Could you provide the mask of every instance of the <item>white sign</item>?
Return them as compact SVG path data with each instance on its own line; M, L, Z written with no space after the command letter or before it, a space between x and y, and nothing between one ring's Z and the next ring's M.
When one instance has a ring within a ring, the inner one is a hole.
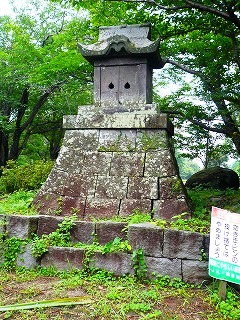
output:
M212 207L211 224L210 238L209 261L209 275L215 278L231 282L240 284L240 214L221 209L220 208Z

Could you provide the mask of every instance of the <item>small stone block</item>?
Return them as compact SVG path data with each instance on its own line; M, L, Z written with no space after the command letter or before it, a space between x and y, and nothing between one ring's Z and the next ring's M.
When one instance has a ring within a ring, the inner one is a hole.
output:
M104 269L117 275L131 274L135 273L134 272L132 264L131 255L126 253L121 252L105 254L104 255L100 252L96 252L93 258L93 262L91 262L90 266L97 268Z
M72 243L76 243L78 242L90 244L93 243L93 242L95 238L95 223L91 222L83 221L76 221L71 231L71 239Z
M38 221L39 217L37 216L31 216L11 215L7 215L6 218L7 227L6 228L8 236L8 238L14 237L23 239L27 239L32 237L32 234L37 232L38 225Z
M144 153L128 152L120 153L114 152L113 155L110 174L112 176L138 176L142 177L143 175L144 161Z
M153 210L154 214L153 215L156 220L157 218L170 220L173 216L179 215L183 213L187 213L182 217L186 219L191 218L190 209L185 198L181 198L179 199L171 198L173 199L159 200L153 200Z
M128 191L127 198L132 199L159 199L158 184L158 178L156 177L130 177L129 180Z
M62 217L56 217L44 215L40 215L39 217L37 234L40 238L43 234L47 235L55 231L58 227L58 225L65 219Z
M68 175L67 173L57 169L53 168L48 177L46 181L42 187L40 191L40 193L44 193L44 195L48 193L49 194L56 194L61 195L63 194L63 190L65 183L66 179L67 179Z
M63 193L65 196L78 197L85 197L94 194L95 190L96 181L96 177L82 174L70 174L65 180L64 184Z
M167 177L174 176L178 173L177 165L174 161L170 149L164 150L152 151L150 151L146 152L145 168L144 172L144 176L163 177Z
M203 283L203 281L208 281L210 280L210 276L208 274L208 263L203 261L195 260L197 261L191 260L182 260L182 265L183 281L188 283L199 284Z
M142 213L150 214L151 210L151 200L149 199L124 199L121 201L121 205L119 215L122 216L127 216L134 213L135 210L139 210Z
M158 257L162 257L163 245L164 234L163 230L159 227L158 227L151 223L141 223L137 224L134 224L129 226L128 235L128 241L132 248L132 250L143 249L144 254L145 256Z
M105 244L117 237L121 238L124 240L128 239L127 238L127 234L126 231L123 231L124 227L125 229L127 225L126 223L118 222L106 221L104 222L100 222L96 223L96 233L99 244Z
M83 166L84 155L82 149L70 148L63 146L62 147L59 154L57 160L56 158L56 163L54 168L58 170L63 170L71 174L79 174L82 172Z
M113 199L121 199L126 197L128 181L128 177L115 177L117 176L105 177L99 176L97 182L97 184L95 196L97 198L104 198L108 199L112 198Z
M201 258L202 254L201 249L203 248L204 240L204 235L196 232L192 232L179 230L167 229L164 233L164 237L163 256L169 258L173 258L188 259L197 260Z
M169 276L172 278L180 278L182 281L181 266L181 260L179 259L158 258L151 257L145 257L145 261L147 266L147 270L148 278L151 279L155 278L155 275ZM153 275L154 272L154 277Z
M39 264L39 259L36 258L32 256L31 249L31 244L27 244L26 246L21 248L21 252L19 253L17 257L16 264L19 267L24 267L30 269L36 268Z
M84 154L83 172L87 177L89 174L94 175L109 175L110 168L112 156L112 152L88 152Z
M65 216L69 216L75 214L76 214L79 220L83 219L85 211L85 204L86 200L85 198L75 197L70 197L65 196L63 199L61 215Z
M171 199L175 198L173 199L183 198L185 195L185 189L183 185L182 181L179 176L175 176L173 177L161 178L160 181L160 195L161 193L160 199L162 200Z
M103 218L115 216L118 214L120 200L118 199L105 199L87 198L85 210L85 220L87 220L91 218L91 217L98 218Z
M84 151L94 151L96 150L98 146L99 134L99 130L95 129L88 129L86 130L67 130L63 141L63 146Z
M39 213L39 214L46 215L44 214L51 215L55 214L55 212L59 210L61 206L59 200L61 197L60 195L53 193L46 192L45 194L43 190L41 190L34 199L33 204Z
M53 267L57 269L58 270L71 270L78 269L80 270L84 268L83 261L85 256L85 252L84 250L80 248L64 247L49 247L49 248L48 252L43 255L41 259L41 266L44 267Z
M136 130L117 130L111 129L113 130L109 130L103 129L105 130L100 130L99 143L98 151L109 152L118 152L134 150L136 149Z

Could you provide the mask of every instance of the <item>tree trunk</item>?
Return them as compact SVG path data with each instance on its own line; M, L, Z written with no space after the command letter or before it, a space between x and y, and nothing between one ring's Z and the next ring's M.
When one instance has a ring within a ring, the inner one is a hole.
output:
M0 167L2 167L6 165L8 158L8 150L9 152L8 143L8 137L6 136L2 130L0 130Z

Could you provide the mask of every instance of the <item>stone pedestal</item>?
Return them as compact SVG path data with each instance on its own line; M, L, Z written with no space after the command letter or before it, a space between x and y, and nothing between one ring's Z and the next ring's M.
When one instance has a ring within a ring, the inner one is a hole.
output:
M173 127L166 114L156 114L154 105L147 105L138 111L106 114L94 106L85 106L79 107L78 116L64 116L64 126L66 130L62 148L54 168L35 200L35 204L41 214L59 215L64 216L76 213L80 220L88 220L92 217L99 218L120 215L124 216L131 214L136 208L142 212L151 213L154 218L164 218L168 219L175 215L185 212L190 212L185 191L180 178L177 165L172 148L172 141Z
M149 24L137 25L105 27L100 27L99 40L95 44L87 45L79 44L79 48L82 54L94 67L94 106L80 106L77 116L64 116L64 127L66 131L62 148L56 164L48 179L35 200L41 214L52 214L69 215L75 212L80 219L108 217L116 215L130 215L134 209L138 209L142 212L150 213L157 218L162 217L168 219L175 215L185 212L190 212L187 202L186 194L179 175L177 165L172 148L171 138L173 134L173 127L166 114L157 114L156 107L152 102L152 73L154 68L162 68L164 64L159 53L160 40L151 41L151 29Z

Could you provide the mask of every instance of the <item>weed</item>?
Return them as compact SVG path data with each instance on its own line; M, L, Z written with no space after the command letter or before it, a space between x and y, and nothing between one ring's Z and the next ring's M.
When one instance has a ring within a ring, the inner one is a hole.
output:
M40 238L36 235L34 235L34 238L32 244L32 254L34 257L38 257L42 256L42 254L48 251L48 247L50 246L54 246L67 247L72 245L71 242L71 236L70 231L74 225L77 218L74 214L73 216L67 217L59 224L57 229L53 232L47 235L43 234Z
M117 237L111 241L104 245L101 251L102 251L102 255L103 254L109 253L122 251L127 252L131 251L131 247L128 241L123 241L121 238Z
M21 239L14 237L13 237L6 239L4 242L4 260L2 264L3 267L7 269L14 269L16 266L16 261L17 257L20 252L23 252L24 248L28 241L26 240Z
M31 203L36 193L35 191L25 191L19 190L21 191L16 191L10 194L7 194L2 197L0 201L0 210L2 214L11 214L15 212L16 213L22 215L33 215L37 214L36 210L32 207L31 208Z
M137 278L142 280L146 278L147 270L146 262L145 261L143 249L139 248L141 249L135 250L134 249L132 256L133 266L135 273L135 274Z

